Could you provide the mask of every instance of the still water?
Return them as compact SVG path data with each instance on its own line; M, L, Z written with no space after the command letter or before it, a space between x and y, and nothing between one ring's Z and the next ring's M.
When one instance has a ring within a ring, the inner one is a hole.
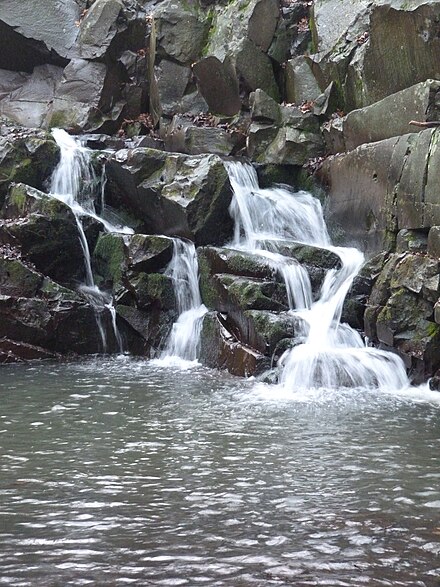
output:
M0 585L31 586L127 585L288 586L344 585L431 586L440 585L440 404L437 393L420 390L391 395L376 391L317 391L296 395L200 368L184 371L122 358L90 360L80 364L43 364L1 367L0 376Z

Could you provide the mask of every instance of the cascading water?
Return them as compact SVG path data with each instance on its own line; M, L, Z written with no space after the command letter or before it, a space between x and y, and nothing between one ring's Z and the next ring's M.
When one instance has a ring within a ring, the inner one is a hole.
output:
M87 298L95 310L95 315L103 346L104 353L107 348L107 339L101 318L102 313L105 309L110 312L113 329L119 352L123 352L123 344L116 322L116 312L110 295L102 291L95 285L91 265L91 256L82 221L84 217L92 218L100 222L107 232L132 233L131 229L112 224L103 218L105 204L103 192L105 181L105 173L98 179L91 164L90 151L61 129L53 129L52 133L56 142L60 149L60 160L52 175L49 195L63 202L70 207L75 218L84 259L85 273L85 283L78 288ZM98 194L101 208L101 215L96 214L94 202Z
M173 256L166 273L173 281L176 298L176 303L179 316L173 327L165 348L161 355L162 360L178 358L188 361L197 361L197 356L203 317L208 310L202 303L199 287L197 258L194 243L176 238L173 241Z
M280 372L279 382L283 386L292 390L317 388L350 387L372 387L398 389L410 386L403 363L397 355L365 346L360 335L347 324L341 324L342 307L348 291L364 260L362 253L356 249L332 246L323 217L320 202L305 192L293 193L280 187L260 190L256 173L252 166L236 162L227 164L234 195L230 209L235 225L235 233L232 247L265 257L285 279L292 314L302 319L295 338L297 345L284 353L279 362ZM337 254L341 261L341 268L328 270L322 286L319 299L314 302L308 273L296 263L277 252L292 241L324 248Z

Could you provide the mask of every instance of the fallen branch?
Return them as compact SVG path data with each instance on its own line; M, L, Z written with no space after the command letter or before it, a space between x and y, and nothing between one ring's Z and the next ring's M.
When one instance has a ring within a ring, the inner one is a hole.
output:
M425 128L439 127L440 125L440 121L432 121L428 122L416 121L411 121L407 124Z

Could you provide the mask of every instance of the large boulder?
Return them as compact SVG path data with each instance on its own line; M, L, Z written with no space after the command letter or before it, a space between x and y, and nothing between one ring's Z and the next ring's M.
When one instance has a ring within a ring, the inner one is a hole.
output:
M214 9L208 37L203 52L203 56L193 67L199 89L212 112L232 116L240 110L239 86L245 95L260 88L275 99L279 100L279 91L275 78L271 59L267 54L274 38L280 14L278 0L252 0L244 5L237 0L233 0L225 7L220 5Z
M200 57L210 26L210 21L207 14L199 7L197 2L176 3L171 0L165 0L157 5L152 14L154 19L156 31L156 49L158 57L164 57L181 64L189 65Z
M57 358L60 354L85 353L94 353L103 351L101 336L97 323L97 311L101 326L106 335L108 346L107 350L117 350L117 344L114 336L110 312L104 308L98 309L79 293L61 286L35 269L32 265L2 247L0 254L0 362L11 362L41 358ZM132 341L137 339L132 336L130 342L131 349L136 348Z
M86 12L85 17L81 20L77 42L79 47L80 55L83 59L96 59L103 56L117 33L119 26L123 23L118 18L124 7L122 0L95 0L91 6Z
M169 151L191 154L195 155L207 153L228 156L244 142L244 138L242 134L232 129L227 129L214 126L204 126L194 124L190 118L186 118L179 116L175 116L167 129L164 139L165 148Z
M392 254L384 262L377 258L376 269L371 272L374 282L365 314L365 331L371 341L394 349L401 355L415 382L424 381L440 367L440 330L437 323L435 305L439 297L440 276L438 259L419 253L406 252L402 254Z
M163 152L145 148L118 151L109 161L107 167L109 180L108 189L108 201L118 206L123 206L135 212L141 221L141 230L148 234L159 234L184 237L194 239L197 244L217 243L224 242L232 233L232 221L227 210L232 196L228 174L223 161L217 155L191 156Z

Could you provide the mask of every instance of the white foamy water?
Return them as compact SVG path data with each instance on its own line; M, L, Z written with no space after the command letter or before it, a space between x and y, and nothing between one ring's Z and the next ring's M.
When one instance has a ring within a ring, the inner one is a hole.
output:
M100 290L94 282L90 252L83 224L83 219L88 217L100 222L105 231L126 234L132 234L133 230L127 227L112 224L102 217L105 211L104 188L106 179L104 171L98 179L91 163L91 151L82 145L62 129L53 129L52 133L56 142L60 149L60 160L52 175L49 195L65 203L71 210L75 218L84 259L85 275L85 283L78 288L85 296L94 308L97 325L101 337L104 353L107 349L107 338L102 320L102 314L105 310L110 312L112 325L119 352L123 352L123 346L122 339L117 327L116 318L116 313L111 296L107 293ZM95 201L99 197L101 208L101 216L95 212Z
M236 162L227 164L234 195L230 210L235 223L233 247L267 258L285 279L291 312L303 320L296 337L298 344L284 353L279 362L280 372L279 382L284 388L294 391L302 389L345 387L374 387L384 389L405 389L409 383L403 363L397 355L365 346L361 336L347 324L341 324L341 314L345 298L364 260L363 254L355 248L336 247L332 245L325 223L320 202L305 192L292 192L284 188L260 189L256 173L252 166ZM339 256L341 263L340 268L328 270L318 299L314 302L310 282L306 272L293 261L279 254L280 247L294 241L326 249Z
M173 257L165 273L172 278L176 299L176 305L179 316L173 327L165 348L161 355L160 360L166 363L183 367L187 367L186 362L197 362L198 350L203 319L208 309L202 303L199 287L198 264L194 243L176 238L173 242Z

